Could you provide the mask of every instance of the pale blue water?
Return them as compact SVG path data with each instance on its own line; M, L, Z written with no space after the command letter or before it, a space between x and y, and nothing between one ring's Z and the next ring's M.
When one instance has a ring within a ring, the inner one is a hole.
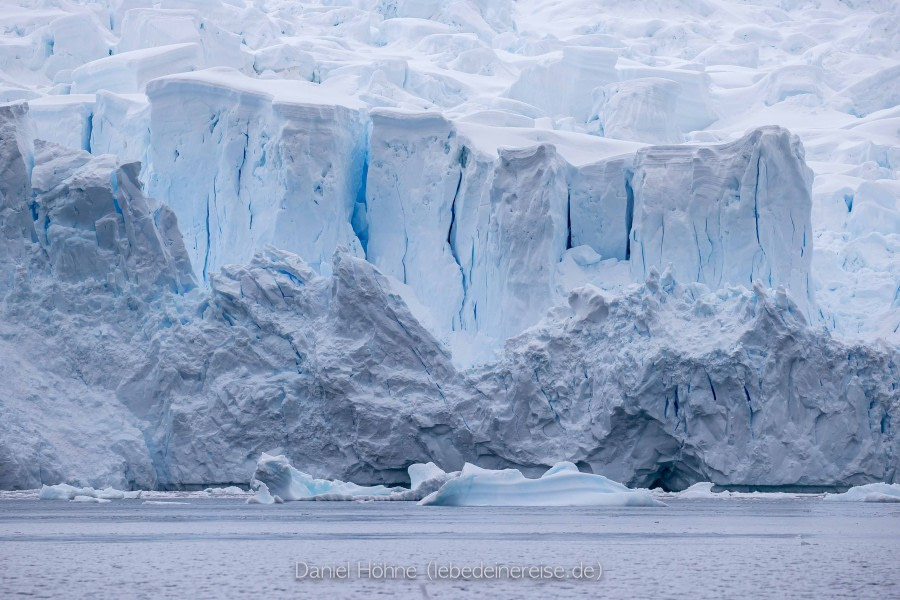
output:
M823 503L820 499L784 500L668 500L667 508L457 508L419 507L412 503L297 502L279 506L248 506L239 499L188 499L186 506L143 505L140 500L98 505L36 500L0 500L0 591L5 596L64 597L307 598L529 598L722 597L900 598L900 505ZM479 563L571 568L582 562L603 565L600 581L471 580L429 581L424 574L427 562L473 566ZM318 566L350 562L352 572L359 561L418 568L416 580L376 580L363 578L317 581L294 579L297 560Z

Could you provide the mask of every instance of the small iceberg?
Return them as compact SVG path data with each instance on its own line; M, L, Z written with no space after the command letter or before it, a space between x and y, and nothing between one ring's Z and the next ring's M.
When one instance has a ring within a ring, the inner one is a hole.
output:
M852 487L846 492L838 494L826 494L824 501L841 502L861 502L884 503L896 503L900 502L900 484L873 483Z
M577 466L570 462L560 462L546 472L538 479L529 479L516 469L488 470L466 463L459 476L448 481L437 490L420 501L419 505L444 506L611 506L648 507L665 506L665 504L653 498L648 490L632 490L603 476L578 472Z
M257 490L257 494L247 501L253 504L273 504L282 501L308 500L312 499L341 500L361 498L387 497L403 488L389 488L382 485L372 486L361 486L353 483L336 480L317 479L292 467L284 455L274 456L263 453L257 464L257 469L251 481L251 488Z
M71 499L72 502L87 503L110 503L112 500L90 496L82 495L78 495Z
M119 490L109 487L99 490L89 487L83 487L81 488L62 483L53 486L43 485L39 494L39 499L44 500L75 500L79 497L97 499L106 501L110 500L125 499L140 499L142 490L132 491L125 491Z

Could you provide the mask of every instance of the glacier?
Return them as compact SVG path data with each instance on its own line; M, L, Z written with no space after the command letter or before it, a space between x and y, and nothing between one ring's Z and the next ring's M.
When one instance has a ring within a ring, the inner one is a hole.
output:
M196 489L244 484L259 468L259 455L278 456L313 480L340 480L389 489L427 476L407 469L430 462L438 470L513 469L534 478L561 461L634 488L684 489L699 482L738 486L825 487L896 481L900 450L900 259L897 5L873 0L851 8L839 2L639 3L641 11L609 2L372 2L364 0L312 3L179 0L82 3L20 1L0 19L0 448L0 489L24 489L65 482L91 488ZM298 495L259 476L273 499Z

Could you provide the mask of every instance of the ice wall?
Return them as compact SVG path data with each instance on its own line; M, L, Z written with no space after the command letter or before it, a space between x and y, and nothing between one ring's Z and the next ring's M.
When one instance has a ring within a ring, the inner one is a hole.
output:
M338 244L345 244L361 255L362 249L352 225L365 164L364 125L358 112L340 105L314 103L315 90L305 92L310 102L277 100L277 86L265 86L230 70L210 70L201 74L158 79L149 86L150 112L150 158L149 193L169 203L178 216L195 271L202 281L225 264L244 262L267 243L301 254L316 268L328 269L328 259Z
M27 202L31 195L31 170L34 164L34 151L27 103L0 105L0 190L0 298L13 287L16 273L28 255L25 242L37 239Z
M651 268L663 269L671 262L674 276L681 281L699 281L714 289L729 285L749 285L759 280L769 287L784 286L809 318L814 291L809 276L812 253L811 204L812 171L805 165L803 150L798 138L779 127L764 127L756 130L733 143L709 147L673 146L647 148L636 153L632 182L634 197L634 218L631 233L631 271L637 279L646 277Z
M455 123L440 114L378 109L368 115L349 106L277 99L282 92L229 71L209 70L192 75L161 78L150 85L151 124L149 192L172 205L182 225L195 270L202 281L222 265L247 261L254 251L268 243L297 253L323 274L328 274L330 255L340 243L409 287L430 313L439 335L462 331L503 340L537 321L547 308L559 300L554 272L566 249L587 244L604 259L630 260L634 279L641 282L652 265L662 270L671 262L679 279L701 281L714 289L732 284L749 285L759 277L770 286L785 285L806 313L813 293L808 278L811 252L810 177L799 141L783 130L764 127L729 145L652 147L637 153L573 166L548 143L510 149L486 147L482 140L460 133ZM294 96L310 93L300 86Z
M368 226L366 252L367 259L382 271L411 286L420 299L425 299L444 330L459 329L459 315L463 299L463 277L454 252L452 237L458 207L466 149L460 143L453 125L438 114L413 114L382 110L373 111L365 189L365 203Z

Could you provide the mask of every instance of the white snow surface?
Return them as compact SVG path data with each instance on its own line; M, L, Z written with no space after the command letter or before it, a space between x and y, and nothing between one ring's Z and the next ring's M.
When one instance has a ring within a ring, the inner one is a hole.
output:
M568 462L559 462L537 479L529 479L516 469L493 470L485 469L466 463L458 476L448 481L441 488L422 499L419 504L427 506L612 506L665 506L662 502L654 499L648 490L632 490L603 476L580 472L575 464Z
M632 486L681 489L698 482L754 486L855 485L897 478L900 406L900 5L886 0L613 2L606 0L435 1L141 0L11 0L0 17L0 165L0 489L25 489L60 480L93 487L223 488L248 481L262 452L284 456L306 487L334 478L387 487L441 474L406 468L431 462L452 470L469 463L536 476L561 460ZM304 494L292 476L269 490L273 502Z

